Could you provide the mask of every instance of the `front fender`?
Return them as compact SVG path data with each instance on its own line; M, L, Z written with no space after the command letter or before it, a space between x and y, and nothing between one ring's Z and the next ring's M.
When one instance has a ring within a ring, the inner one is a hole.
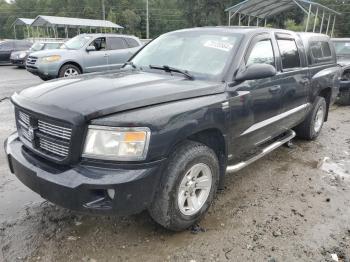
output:
M226 121L228 113L224 112L222 108L222 102L225 101L225 93L171 102L122 112L106 117L94 120L91 123L95 125L103 125L123 127L147 127L151 129L151 136L149 150L146 161L153 161L168 157L171 152L176 145L190 136L199 132L210 129L215 129L222 133L225 138L226 134L228 121Z

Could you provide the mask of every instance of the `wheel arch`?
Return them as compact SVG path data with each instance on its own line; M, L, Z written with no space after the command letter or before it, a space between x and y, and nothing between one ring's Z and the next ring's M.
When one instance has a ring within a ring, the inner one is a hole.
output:
M331 103L332 92L332 88L331 87L328 87L321 89L318 94L318 96L323 97L326 101L327 107L325 119L325 122L327 122L329 113L329 111Z
M203 129L201 130L197 130L190 134L188 134L181 139L176 142L171 148L169 152L175 151L177 147L187 140L198 142L203 144L207 146L213 150L216 154L219 160L220 172L219 189L223 188L225 173L226 175L227 160L227 156L228 148L226 136L219 128L215 127Z
M63 67L66 65L71 64L78 67L80 69L81 73L84 73L83 70L82 66L77 62L75 61L65 61L60 67L58 71L58 74L62 68Z

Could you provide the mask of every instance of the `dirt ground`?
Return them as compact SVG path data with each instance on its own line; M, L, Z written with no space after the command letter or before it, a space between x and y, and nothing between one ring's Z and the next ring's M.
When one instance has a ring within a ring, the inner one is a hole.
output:
M9 172L3 150L0 151L0 261L174 261L307 261L350 261L350 107L333 107L330 113L330 118L318 140L310 142L295 139L293 148L283 147L236 174L228 176L225 190L219 193L215 202L203 220L195 227L181 233L168 232L153 222L146 212L141 214L128 217L96 217L81 215L56 206L45 201L25 187ZM0 104L0 143L14 130L12 107L6 98ZM23 89L24 83L20 78L16 78L19 82L8 91L4 91L7 87L4 80L5 75L2 71L16 69L0 67L0 88L2 93ZM30 78L28 85L40 80ZM23 77L27 77L26 72L22 72Z

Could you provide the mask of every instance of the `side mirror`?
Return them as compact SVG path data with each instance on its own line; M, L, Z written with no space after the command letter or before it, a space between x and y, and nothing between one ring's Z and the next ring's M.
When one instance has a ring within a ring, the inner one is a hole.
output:
M267 64L251 64L242 71L238 72L235 78L236 81L240 81L253 80L266 78L276 76L277 72L274 66Z
M96 51L96 50L95 46L88 46L86 49L87 52Z

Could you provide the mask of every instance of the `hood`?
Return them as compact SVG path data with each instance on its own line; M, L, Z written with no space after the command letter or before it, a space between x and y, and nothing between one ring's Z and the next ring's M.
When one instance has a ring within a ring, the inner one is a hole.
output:
M350 55L337 55L337 60L338 64L342 66L346 66L350 65Z
M77 50L59 49L52 49L50 50L45 50L34 52L31 53L31 56L34 56L39 58L54 55L63 55L72 52L77 52Z
M224 92L224 86L221 82L192 81L179 76L173 76L169 74L157 74L155 73L125 70L111 73L84 75L74 78L70 78L47 82L38 86L26 89L12 97L12 101L16 104L20 106L41 114L75 123L80 119L79 121L85 121L111 114L127 110L173 101L209 95Z

